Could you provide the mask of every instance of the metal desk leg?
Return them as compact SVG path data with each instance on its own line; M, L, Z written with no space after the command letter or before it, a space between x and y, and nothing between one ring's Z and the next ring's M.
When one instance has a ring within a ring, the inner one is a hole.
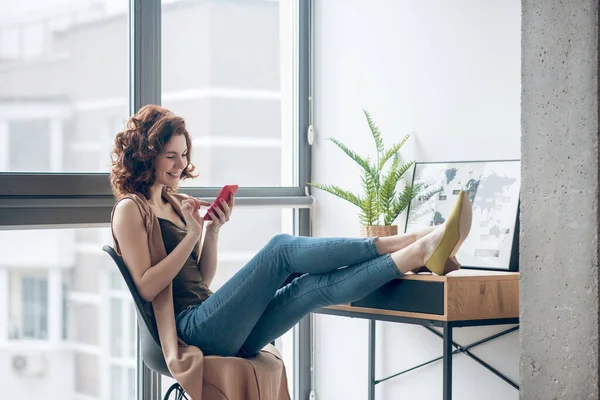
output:
M453 350L452 337L453 329L452 325L445 321L443 324L443 400L452 400L452 356Z
M376 344L375 337L376 320L371 319L369 322L369 340L368 359L369 357L368 366L368 400L375 400L375 342Z

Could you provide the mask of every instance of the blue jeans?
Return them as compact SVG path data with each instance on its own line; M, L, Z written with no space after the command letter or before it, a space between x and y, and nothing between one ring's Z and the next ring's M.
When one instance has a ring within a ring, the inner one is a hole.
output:
M267 344L286 332L308 313L320 307L351 302L361 299L379 287L401 275L389 254L379 255L375 245L376 238L326 238L298 237L282 234L273 237L267 245L217 291L201 304L191 306L176 315L176 324L179 337L187 343L198 347L207 355L236 356L248 357L256 354ZM281 287L288 277L295 273L303 273L286 286Z

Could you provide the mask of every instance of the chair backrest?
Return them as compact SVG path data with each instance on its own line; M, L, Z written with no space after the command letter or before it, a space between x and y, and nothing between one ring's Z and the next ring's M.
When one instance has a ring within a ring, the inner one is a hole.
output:
M141 356L145 364L151 369L163 375L171 376L166 364L156 329L154 323L144 310L146 304L148 304L141 296L136 287L129 271L123 260L110 245L105 245L102 249L109 254L117 266L133 298L137 314L137 323L139 332Z

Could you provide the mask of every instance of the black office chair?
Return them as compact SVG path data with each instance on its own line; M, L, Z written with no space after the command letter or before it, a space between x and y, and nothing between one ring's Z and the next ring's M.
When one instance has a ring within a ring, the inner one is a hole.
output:
M172 378L165 361L156 330L152 321L144 311L144 305L148 303L139 294L127 267L122 259L111 246L105 245L102 249L109 254L116 264L128 287L133 298L137 314L137 324L139 332L141 354L143 362L152 370L158 373ZM175 393L176 400L188 399L182 387L176 382L169 388L165 394L164 400L168 400L171 393Z

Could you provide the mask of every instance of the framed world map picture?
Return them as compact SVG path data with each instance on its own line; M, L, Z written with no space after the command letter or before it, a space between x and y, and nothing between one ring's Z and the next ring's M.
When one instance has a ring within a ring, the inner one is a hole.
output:
M408 209L405 232L410 232L416 228L442 224L453 209L458 193L462 190L466 191L472 204L473 214L471 232L459 250L456 256L463 268L518 271L518 255L520 168L520 160L506 160L504 161L486 161L415 163L413 178L413 184L421 183L427 185L425 192L438 191L428 199L421 197L415 198Z

